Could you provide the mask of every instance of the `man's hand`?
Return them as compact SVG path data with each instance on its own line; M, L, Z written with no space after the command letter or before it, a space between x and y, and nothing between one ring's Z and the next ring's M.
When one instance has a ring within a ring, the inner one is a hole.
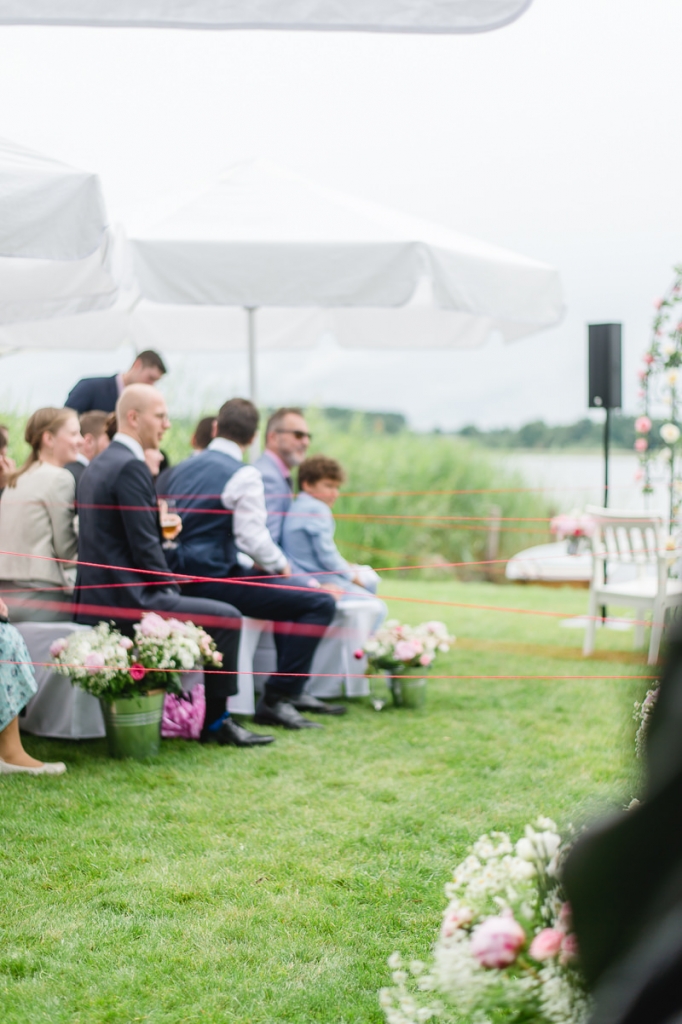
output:
M281 571L279 575L286 577L292 577L292 570L291 566L288 562Z
M330 583L324 583L320 585L320 589L324 590L330 593L337 600L341 598L345 593L342 588L337 585Z

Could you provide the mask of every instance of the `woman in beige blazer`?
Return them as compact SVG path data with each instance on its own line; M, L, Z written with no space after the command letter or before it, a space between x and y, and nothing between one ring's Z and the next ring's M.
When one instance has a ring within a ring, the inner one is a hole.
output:
M77 536L75 526L75 481L71 473L62 467L76 459L82 440L77 414L71 409L43 408L34 413L26 425L25 438L32 451L21 469L9 476L0 501L0 553L0 589L0 594L8 606L13 621L62 621L71 619L70 607L75 577L74 561L77 557Z

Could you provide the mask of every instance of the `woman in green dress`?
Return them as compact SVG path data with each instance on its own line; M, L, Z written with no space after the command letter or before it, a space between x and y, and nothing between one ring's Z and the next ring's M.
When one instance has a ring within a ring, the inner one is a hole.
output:
M67 767L61 762L52 763L39 761L31 757L23 748L18 723L18 715L35 693L37 689L28 651L20 634L7 620L8 610L0 598L0 775L20 773L34 775L62 775Z

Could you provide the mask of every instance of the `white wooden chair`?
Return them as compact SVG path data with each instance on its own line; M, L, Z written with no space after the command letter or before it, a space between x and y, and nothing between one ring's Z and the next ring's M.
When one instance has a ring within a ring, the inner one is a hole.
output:
M589 600L588 618L582 654L589 655L593 652L599 607L603 605L623 605L635 608L638 623L635 627L635 647L642 647L644 643L644 614L651 610L652 620L648 664L653 666L657 662L667 611L682 604L682 581L669 578L669 566L680 553L665 549L666 537L661 516L589 506L585 510L595 521L595 531L592 539L593 563ZM624 582L608 582L609 575L616 576L625 566L634 571L634 577ZM605 565L608 561L609 573L605 583Z

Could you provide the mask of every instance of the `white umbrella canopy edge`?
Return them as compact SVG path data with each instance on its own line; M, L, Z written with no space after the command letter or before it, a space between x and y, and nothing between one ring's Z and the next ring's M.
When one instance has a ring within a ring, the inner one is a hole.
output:
M102 244L107 227L107 215L99 178L95 174L77 169L6 139L0 138L0 257L70 261L82 260L96 252Z
M279 0L184 0L80 0L0 0L0 24L113 27L141 27L238 30L252 29L451 34L456 33L474 33L498 29L516 20L530 7L532 0L343 0L290 0L285 4Z
M277 307L387 307L407 305L425 278L431 281L431 305L514 322L531 323L536 330L557 323L564 311L559 277L556 269L529 258L438 225L337 191L264 159L235 164L212 183L147 229L131 233L137 277L145 297L156 302L204 305L239 305L246 308Z

